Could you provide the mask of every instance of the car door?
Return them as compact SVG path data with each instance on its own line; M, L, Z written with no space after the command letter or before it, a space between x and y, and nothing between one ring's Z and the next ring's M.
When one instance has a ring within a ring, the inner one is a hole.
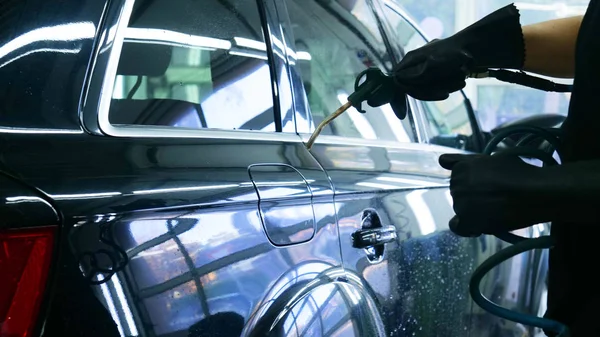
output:
M328 126L311 151L331 178L334 185L344 267L357 273L373 291L386 325L386 334L394 336L447 336L462 335L481 328L489 334L491 322L499 335L520 330L519 326L503 324L474 307L469 297L468 284L471 272L485 258L502 247L502 243L488 237L473 239L459 238L449 232L447 222L453 214L451 198L448 191L448 172L438 167L437 158L443 152L462 152L479 148L477 124L471 116L462 96L458 94L437 105L409 100L410 113L405 120L399 122L388 105L376 109L365 107L365 115L352 108ZM389 22L373 13L381 14L381 3L368 1L321 1L301 2L290 0L286 2L296 52L306 56L294 64L292 71L299 71L306 94L308 128L297 130L306 140L312 127L343 103L352 90L355 76L367 67L375 66L389 71L394 62L403 56L393 34L383 35ZM512 294L522 294L526 287L513 280L527 268L526 259L498 271L484 287L485 293L495 295L502 286L508 284Z
M491 273L492 277L488 277L482 284L483 294L492 299L498 304L535 315L543 314L545 300L548 251L538 250L521 254ZM479 124L476 120L468 99L464 93L458 92L450 95L449 99L439 102L414 101L425 137L422 142L477 152L482 148ZM428 40L406 13L395 1L383 0L376 8L389 29L390 40L396 45L394 49L400 58L406 53L425 44ZM474 305L473 312L476 318L473 330L476 335L490 330L490 326L501 334L515 333L520 334L523 328L515 325L506 325L498 318L488 315ZM493 237L481 238L488 241L475 258L481 263L485 257L507 246L507 244ZM518 231L520 236L533 237L549 233L546 225L537 225ZM531 335L535 334L535 328L525 327Z
M343 332L368 302L352 302L354 285L341 268L341 257L331 181L296 135L279 132L293 125L293 117L285 112L290 99L274 94L286 87L279 79L287 77L283 51L275 41L282 39L269 29L276 11L265 2L176 0L166 1L124 0L107 4L81 102L81 124L76 128L51 132L18 132L6 138L3 160L9 170L50 197L58 209L65 227L62 231L59 287L64 297L56 299L54 320L43 333L53 336L110 336L112 326L95 321L91 304L78 295L90 288L115 322L114 336L255 336L300 334L315 331ZM21 153L36 159L35 168ZM71 121L77 121L78 111L71 110ZM87 326L74 324L85 317Z
M448 172L438 167L437 158L442 148L422 143L423 131L416 119L414 102L411 102L411 111L405 120L398 120L389 104L379 108L364 107L366 114L351 109L334 121L317 140L311 151L333 181L344 268L358 274L375 295L375 300L382 314L388 336L463 336L469 327L469 316L472 304L468 296L468 279L475 265L474 254L479 248L478 240L458 238L448 231L447 223L453 213L448 188ZM299 131L305 141L314 125L341 105L352 91L355 78L366 67L376 66L389 71L394 62L393 54L386 47L387 42L381 32L381 22L373 15L373 4L369 1L310 1L286 0L296 51L311 56L297 62L295 69L300 72L307 97L307 109L312 117L312 127Z

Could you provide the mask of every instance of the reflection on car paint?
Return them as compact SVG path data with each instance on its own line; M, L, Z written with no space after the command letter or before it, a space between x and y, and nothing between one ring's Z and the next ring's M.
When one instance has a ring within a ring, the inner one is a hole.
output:
M273 292L268 297L276 300L266 302L258 313L249 322L246 331L251 331L250 336L325 336L350 335L363 336L368 335L381 336L385 335L384 327L380 318L377 314L370 292L360 278L339 268L333 268L319 263L302 265L307 271L312 269L312 273L302 273L291 270L294 279L283 278L291 284L283 291ZM266 325L260 321L265 321Z
M11 193L13 180L2 181L0 197L21 216L3 218L3 226L17 227L38 223L51 224L63 219L61 255L80 257L81 272L99 284L91 287L117 324L120 335L141 336L165 335L198 336L216 334L258 336L272 335L444 336L525 334L530 330L498 321L471 304L466 286L473 268L504 245L493 238L460 239L448 231L447 222L453 214L451 197L447 189L449 173L437 165L437 154L447 149L423 144L399 144L416 134L382 107L387 141L324 136L309 154L295 134L215 132L199 137L171 138L153 129L151 133L110 137L98 130L98 104L123 1L113 1L104 13L105 2L83 0L51 5L33 17L24 15L15 26L14 39L0 47L0 68L11 80L3 106L3 168L53 200L53 205L34 193ZM314 123L299 68L315 65L320 55L296 39L279 3L263 1L266 21L231 36L208 37L223 33L251 15L213 3L211 8L232 19L230 25L216 25L212 31L167 36L177 46L168 63L172 70L185 63L184 72L169 72L170 89L173 100L188 99L187 104L169 107L175 116L162 116L177 126L205 127L194 105L213 99L244 98L245 102L230 102L236 114L251 105L260 117L280 114L283 132L306 132ZM536 310L545 275L543 256L532 251L497 269L482 283L482 293L502 305L525 311ZM382 261L369 261L364 249L353 249L350 235L360 229L364 209L375 209L383 225L396 227L398 241L386 244ZM153 12L176 27L186 18L198 28L219 16L210 11L187 10L170 2L157 2ZM302 174L305 181L274 173L256 185L250 180L248 166L263 163L289 165ZM301 228L285 233L287 245L275 246L266 235L259 202L265 198L274 203L267 210L269 221L280 228ZM216 73L210 63L199 77L196 61L212 53L204 48L212 43L230 49L214 51L233 63ZM388 56L370 50L359 37L352 36L353 50L367 50L368 62L389 63ZM264 31L274 52L273 77L266 73ZM335 17L335 2L321 4L313 1L310 5L325 18ZM268 96L275 110L271 111L255 96L237 95L234 89ZM137 80L132 76L126 86L116 87L115 99L123 99ZM276 126L271 119L250 124L271 130ZM85 252L96 253L99 267L94 270ZM207 82L214 86L205 98L197 94ZM91 300L80 307L84 315L93 312ZM247 7L256 15L256 2L237 1ZM102 230L108 228L113 240L101 240ZM349 22L343 22L338 31L352 32ZM249 73L264 83L247 84ZM62 269L57 269L58 285L65 281ZM338 94L336 90L328 103L339 104ZM376 37L376 21L366 23ZM192 125L182 121L195 112ZM352 12L355 17L367 18L372 15ZM374 125L368 139L381 130ZM164 31L175 32L174 28L158 25ZM337 18L327 21L332 25L341 24ZM110 82L124 82L110 74ZM312 213L313 225L305 226ZM532 236L544 229L535 227ZM96 29L100 43L95 47ZM368 122L378 119L367 114Z
M286 249L275 249L266 239L258 212L244 207L223 207L203 209L193 212L157 214L138 221L137 216L126 215L115 219L114 228L122 248L128 253L130 260L125 269L112 277L110 281L99 286L99 292L111 298L105 300L108 307L114 307L113 318L120 323L120 328L127 333L126 311L130 309L138 328L151 322L152 330L156 335L197 328L200 323L218 313L235 312L242 317L248 317L264 296L263 289L268 289L270 283L281 275L281 271L314 259L336 265L335 253L331 254L331 249L338 249L337 236L331 204L321 204L317 198L315 214L317 230L311 245L290 246ZM94 220L80 226L72 238L77 247L82 250L83 238L91 238L99 225ZM114 284L115 280L125 285L126 304L121 303ZM314 274L314 270L305 270L299 267L298 272ZM246 275L241 280L238 275ZM313 181L315 176L309 175Z
M81 47L72 42L88 39L95 37L95 25L91 22L76 22L52 26L37 28L16 37L10 41L0 46L0 68L1 68L23 57L36 53L63 53L77 54L81 51ZM13 57L9 58L12 53ZM60 46L61 42L64 46Z
M336 145L316 144L313 151L335 182L336 192L336 205L345 268L358 272L374 290L380 303L380 308L390 336L461 336L469 333L486 334L484 321L494 327L499 335L505 335L510 331L520 331L520 327L503 324L487 314L474 308L468 292L468 285L471 274L476 266L503 246L497 239L487 237L470 239L460 238L449 232L448 221L453 215L452 200L447 187L446 174L439 174L438 167L418 164L425 162L434 162L435 154L410 149L369 147L346 147L348 158L352 157L352 150L358 158L365 157L377 169L357 168L349 162L333 160L327 155L337 155ZM398 234L398 242L385 245L384 260L377 264L370 263L362 251L352 248L349 238L352 232L361 228L361 209L376 209L384 226L391 225L396 227ZM523 266L527 263L533 263L533 255L500 269L482 285L483 293L506 305L526 309L536 305L526 298L525 293L516 291L523 288L523 281L516 283L510 280L523 280ZM387 165L393 158L402 164L394 166ZM499 288L503 284L507 284L509 288Z

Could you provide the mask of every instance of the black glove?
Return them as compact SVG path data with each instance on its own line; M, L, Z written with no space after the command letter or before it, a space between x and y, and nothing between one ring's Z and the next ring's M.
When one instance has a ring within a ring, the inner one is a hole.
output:
M499 68L520 69L524 66L525 52L524 41L517 8L513 5L509 5L492 13L468 27L448 38L434 41L420 48L408 53L399 64L394 67L393 74L398 85L409 95L417 99L432 101L446 99L451 93L464 88L466 78L469 74L484 71L489 68Z
M524 162L518 157L511 155L473 155L445 154L440 157L439 162L441 166L452 171L450 185L450 191L453 198L456 216L450 222L450 229L455 233L462 236L478 236L482 234L496 234L526 227L551 220L551 213L545 211L547 207L545 200L539 198L543 183L540 172L546 169L533 166Z
M445 154L438 159L442 167L451 170L450 192L453 198L456 217L450 221L450 229L457 234L463 236L477 236L483 234L496 234L526 227L536 224L556 221L574 223L585 225L597 225L600 221L600 161L584 161L568 163L562 165L545 167L537 167L526 163L514 155L475 155Z

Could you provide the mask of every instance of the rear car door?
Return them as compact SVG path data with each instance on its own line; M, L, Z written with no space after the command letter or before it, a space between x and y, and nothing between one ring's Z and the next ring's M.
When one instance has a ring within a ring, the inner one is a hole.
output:
M342 332L361 316L360 323L368 321L367 302L353 302L356 286L341 268L341 256L330 180L296 135L279 132L294 127L289 98L275 93L288 90L283 80L287 75L280 34L270 29L277 11L264 1L125 0L106 3L81 102L81 110L44 106L41 96L38 105L70 114L63 128L32 129L30 124L3 134L2 167L45 194L61 215L62 225L57 277L50 317L42 317L45 336L218 336L314 335L311 331ZM64 52L60 50L40 62L40 73L47 69L63 75L66 83L82 73L60 65ZM96 32L92 23L59 25L60 39ZM42 200L30 194L3 194L8 200L29 202L30 211ZM24 53L3 70L25 70L31 53ZM64 96L80 98L82 87L65 89ZM102 306L98 307L81 295L90 289ZM40 212L38 222L53 225L46 217ZM109 322L95 314L103 309ZM57 30L47 29L35 33L49 34ZM50 43L55 36L44 36Z
M262 3L243 1L125 1L105 72L99 66L91 77L102 79L102 89L112 94L99 93L98 131L132 146L122 150L140 174L118 190L132 199L120 201L124 208L107 218L105 212L102 220L83 224L73 233L72 240L75 254L102 250L102 225L109 227L128 261L110 280L89 261L82 261L87 276L98 280L97 293L107 304L125 334L157 336L265 335L276 323L282 307L293 305L293 300L303 292L308 293L328 283L306 287L307 283L338 267L340 257L330 183L322 169L308 154L297 137L281 133L294 120L285 118L287 101L275 94L281 84L278 79L286 76L280 49L273 43L278 34L267 34L268 20L275 13ZM95 232L101 238L95 247L89 243ZM277 328L284 330L298 326L281 322ZM91 131L96 126L88 121Z
M358 274L372 292L383 318L388 336L460 336L467 334L472 303L468 295L468 279L475 265L474 254L479 248L476 240L458 238L448 231L447 223L453 214L448 188L448 172L438 167L437 157L444 148L422 143L424 135L416 114L417 108L411 100L411 111L405 120L398 120L389 104L375 109L364 105L364 115L352 108L333 122L317 140L311 152L330 176L334 186L344 268ZM382 31L382 23L374 14L372 1L314 1L286 0L286 4L296 52L306 55L293 68L300 73L307 98L305 107L312 119L308 128L298 130L305 141L316 124L346 101L347 96L352 93L355 77L367 67L375 66L389 72L396 59Z

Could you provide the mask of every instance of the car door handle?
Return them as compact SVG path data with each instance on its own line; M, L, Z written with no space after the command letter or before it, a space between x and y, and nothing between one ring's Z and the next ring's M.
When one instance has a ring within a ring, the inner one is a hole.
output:
M351 234L353 243L352 244L354 248L362 249L382 245L397 240L397 232L395 226L387 226L383 227L359 230Z

